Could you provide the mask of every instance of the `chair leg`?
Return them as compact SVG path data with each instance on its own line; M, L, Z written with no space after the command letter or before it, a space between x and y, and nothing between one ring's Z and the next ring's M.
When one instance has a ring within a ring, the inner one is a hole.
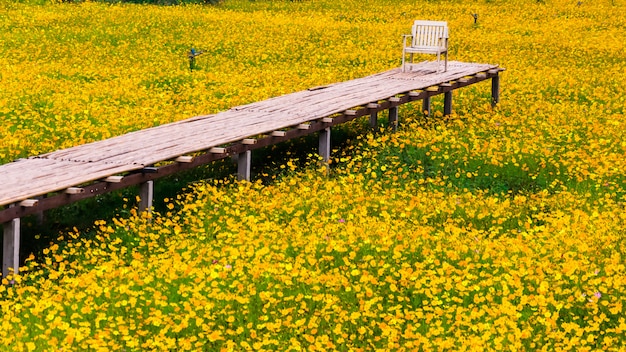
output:
M405 69L405 52L403 49L402 60L402 72L403 72L407 71Z
M445 56L445 68L444 72L447 72L448 66L448 54L446 51Z
M440 52L437 52L437 72L439 72L440 68L440 56L441 56Z

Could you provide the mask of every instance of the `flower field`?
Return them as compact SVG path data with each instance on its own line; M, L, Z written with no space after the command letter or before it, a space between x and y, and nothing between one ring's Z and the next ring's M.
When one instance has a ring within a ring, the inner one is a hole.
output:
M312 149L307 160L290 160L276 167L283 171L270 182L237 182L230 178L198 181L172 199L163 200L166 210L148 219L127 205L131 215L95 221L93 231L75 229L61 235L40 253L28 257L19 275L3 278L0 287L0 350L34 351L365 350L530 350L614 351L626 349L626 142L621 135L626 128L626 3L622 1L407 1L259 1L225 0L217 6L156 6L92 3L54 3L0 2L0 163L105 138L311 87L359 77L400 66L401 34L408 33L413 19L447 20L450 26L451 60L500 64L507 69L501 76L501 104L491 109L489 84L479 84L454 91L453 115L441 117L443 98L433 98L433 116L423 116L420 102L400 107L400 128L394 133L385 129L372 133L363 120L346 125L356 134L334 151L329 169L321 166ZM191 71L186 54L191 47L205 51Z

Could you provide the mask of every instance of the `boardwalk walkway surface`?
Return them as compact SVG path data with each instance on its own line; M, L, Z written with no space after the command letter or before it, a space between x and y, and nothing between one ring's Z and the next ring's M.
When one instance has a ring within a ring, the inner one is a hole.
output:
M492 65L451 62L446 73L435 73L433 63L424 64L419 70L404 73L397 69L316 89L302 91L235 108L212 115L200 116L99 141L20 160L0 166L3 183L0 193L0 206L9 204L126 172L137 170L161 161L172 160L179 156L242 140L246 138L276 131L343 112L351 108L387 99L396 95L433 86L497 68Z
M5 252L7 232L11 231L7 224L13 219L62 205L107 191L133 184L139 184L155 178L149 172L159 172L161 177L168 173L151 167L158 163L200 165L209 161L252 150L257 141L266 140L256 146L268 145L305 134L290 131L306 130L310 133L323 130L356 117L396 107L401 104L416 100L429 101L430 96L443 93L450 94L452 90L488 79L492 79L492 97L497 102L498 86L498 73L504 70L496 65L458 62L451 61L446 72L438 72L437 62L423 62L404 72L399 68L357 79L309 89L230 109L216 114L200 116L127 134L104 140L14 161L0 166L0 176L3 182L0 192L0 222L4 224ZM209 156L204 157L187 155L205 151ZM170 165L170 174L184 168Z

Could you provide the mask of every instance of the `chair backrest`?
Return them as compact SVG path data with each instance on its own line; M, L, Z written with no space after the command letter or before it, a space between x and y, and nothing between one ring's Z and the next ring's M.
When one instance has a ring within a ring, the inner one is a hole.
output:
M447 22L443 21L432 21L416 20L412 27L412 46L417 47L438 47L441 45L440 38L448 38L448 29Z

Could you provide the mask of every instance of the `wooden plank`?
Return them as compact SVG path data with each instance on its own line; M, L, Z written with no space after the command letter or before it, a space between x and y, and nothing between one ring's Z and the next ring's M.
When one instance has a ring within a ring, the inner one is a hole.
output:
M121 182L124 177L125 176L113 175L115 176L110 176L104 179L105 182L113 183L117 183Z
M63 190L67 188L87 182L104 178L117 173L137 169L141 167L137 165L124 165L93 163L82 163L34 158L30 158L0 166L3 177L3 187L0 187L0 205L9 204L49 193ZM29 182L24 182L25 178Z
M68 187L64 192L64 193L69 194L77 194L84 193L84 188L76 187Z
M178 156L174 161L181 163L189 163L193 161L194 157L192 156Z
M286 135L286 131L272 131L271 134L271 136L278 137L282 137Z
M210 154L211 153L218 154L222 154L226 153L226 148L220 147L213 147L209 149Z
M19 205L23 207L33 207L37 205L38 204L38 200L36 199L27 199L20 202Z

